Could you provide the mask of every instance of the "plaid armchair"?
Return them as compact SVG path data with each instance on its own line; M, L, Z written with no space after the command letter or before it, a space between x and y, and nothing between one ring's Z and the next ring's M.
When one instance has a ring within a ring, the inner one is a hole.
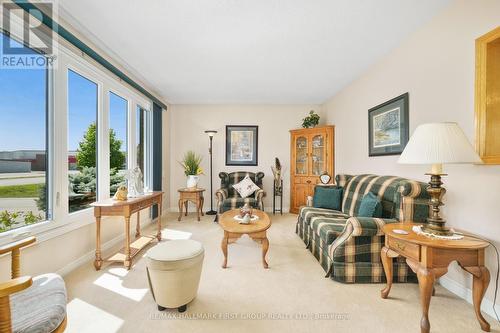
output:
M424 223L429 214L429 196L426 190L427 184L398 177L370 175L337 175L335 183L344 188L341 211L310 207L302 207L299 214L296 231L330 277L335 280L346 283L379 283L385 281L385 276L380 257L380 253L385 241L382 226L388 223L392 223L410 221ZM368 192L372 192L380 198L383 208L382 218L361 217L357 216L362 197ZM401 257L394 259L394 282L416 282L416 276Z
M263 199L266 193L263 189L262 180L265 177L263 172L254 173L250 172L243 172L233 172L232 173L220 172L219 176L221 180L221 188L217 190L215 194L217 199L217 212L220 214L226 211L241 207L247 203L252 207L257 209L264 210ZM243 180L247 175L260 189L250 196L242 199L239 193L231 186Z

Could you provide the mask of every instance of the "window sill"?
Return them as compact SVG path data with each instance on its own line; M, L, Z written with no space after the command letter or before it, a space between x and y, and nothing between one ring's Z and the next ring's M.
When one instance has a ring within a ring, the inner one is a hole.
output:
M36 224L22 227L12 230L0 234L0 246L26 237L35 236L37 239L37 243L40 243L62 235L94 223L93 211L92 207L84 210L73 213L69 215L67 221L61 222L51 220L40 222Z

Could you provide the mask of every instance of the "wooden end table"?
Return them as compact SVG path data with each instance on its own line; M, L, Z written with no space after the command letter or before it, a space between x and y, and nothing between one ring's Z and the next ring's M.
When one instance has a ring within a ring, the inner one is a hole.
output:
M101 216L123 216L125 224L125 242L124 246L120 251L109 258L105 261L118 262L122 262L127 270L130 270L132 263L132 258L136 255L147 245L154 240L161 241L161 222L162 202L163 192L159 191L155 191L134 198L130 198L124 201L119 201L112 198L92 203L91 206L94 207L94 213L96 224L96 245L94 265L96 270L100 270L103 262L101 255ZM158 204L157 231L155 235L147 236L141 235L140 226L140 211L153 206ZM131 243L130 234L130 217L135 213L137 213L136 230L135 234L136 240Z
M393 263L392 258L403 256L411 269L417 274L419 285L422 310L421 333L428 333L430 329L428 313L435 280L446 273L451 262L456 260L461 268L473 275L473 303L476 316L483 331L490 332L490 325L481 314L480 306L490 280L490 273L484 265L484 249L489 246L488 242L467 236L459 240L447 240L435 239L416 234L411 228L417 224L407 223L385 224L382 229L385 234L385 245L380 253L388 285L381 291L381 298L387 298L391 289L393 276ZM394 228L407 231L407 235L393 233Z
M194 203L196 207L197 220L200 221L200 216L204 216L203 209L204 200L203 193L206 190L202 188L182 188L178 190L179 194L179 214L178 221L181 221L182 216L183 212L183 206L185 209L185 217L188 213L188 202L190 201Z
M254 209L253 214L258 216L259 220L246 224L241 224L233 218L240 213L240 209L233 209L222 214L219 219L219 224L224 231L224 235L221 246L224 256L224 260L221 268L227 268L228 245L237 241L242 235L246 234L255 241L262 245L262 259L263 267L267 269L268 268L268 264L265 258L269 247L269 242L267 238L267 229L269 229L271 225L271 221L268 215L262 211Z

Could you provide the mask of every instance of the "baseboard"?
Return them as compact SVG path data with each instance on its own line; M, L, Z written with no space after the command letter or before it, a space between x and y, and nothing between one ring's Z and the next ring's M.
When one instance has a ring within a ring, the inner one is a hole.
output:
M439 279L439 284L449 291L463 299L467 301L468 303L473 304L472 294L472 290L462 285L449 277L444 276ZM485 298L484 297L481 306L481 310L492 317L496 319L496 316L493 310L494 305L492 300ZM496 304L495 307L497 313L500 313L500 305Z
M95 257L95 250L92 250L77 259L72 261L60 269L55 272L63 277L65 276L82 265L90 263ZM101 245L101 251L105 252L110 249L123 242L125 238L125 235L121 234L116 237L102 244ZM152 222L149 218L141 224L141 228Z
M177 207L171 207L166 210L170 213L179 213L179 208ZM270 213L272 213L272 207L265 207L265 212ZM283 214L288 213L289 213L289 207L283 207ZM193 213L195 211L189 210L189 213ZM205 212L210 208L208 208L203 211Z

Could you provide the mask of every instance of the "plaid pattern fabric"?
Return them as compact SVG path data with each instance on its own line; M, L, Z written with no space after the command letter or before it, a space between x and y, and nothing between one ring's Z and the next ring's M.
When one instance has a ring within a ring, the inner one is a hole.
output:
M219 176L221 180L221 188L217 190L215 194L217 199L217 210L219 214L229 210L241 207L247 202L252 207L257 209L264 210L263 199L265 196L265 192L263 189L262 181L265 173L261 172L256 173L239 171L230 173L220 172ZM261 189L258 190L252 195L246 198L242 198L232 186L243 180L247 176Z
M342 203L342 212L332 210L310 207L302 207L299 213L296 231L324 269L331 274L332 279L346 283L377 283L386 281L380 257L380 253L384 243L384 236L382 230L383 224L404 221L424 222L429 213L429 197L426 191L427 184L393 176L359 175L354 176L341 174L336 176L336 184L345 188ZM362 197L370 191L380 198L383 208L382 218L356 217ZM416 276L407 265L403 258L394 258L394 282L416 282Z

